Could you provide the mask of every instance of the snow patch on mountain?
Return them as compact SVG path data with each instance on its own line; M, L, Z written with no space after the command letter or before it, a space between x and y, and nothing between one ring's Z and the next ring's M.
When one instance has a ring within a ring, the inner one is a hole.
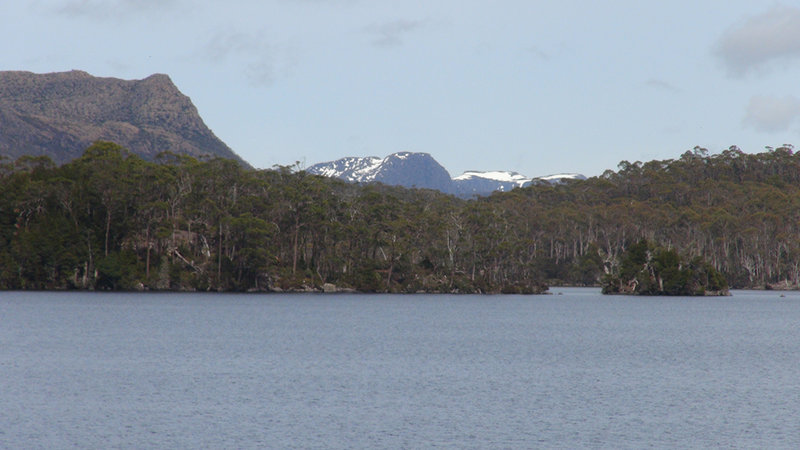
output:
M541 177L530 178L516 172L508 171L468 171L454 178L434 159L428 153L408 152L398 152L384 158L374 157L348 157L333 161L316 164L308 168L307 172L328 177L338 178L349 182L364 183L376 181L391 185L433 189L467 198L478 195L487 195L496 191L504 192L535 183L560 183L565 181L587 179L583 175L572 173L554 174Z
M450 192L451 179L449 173L427 153L411 152L398 152L384 158L372 157L348 157L334 161L316 164L308 168L307 172L341 179L350 182L366 183L376 181L390 185L434 189L446 192Z
M514 183L521 187L525 184L531 181L531 178L526 177L516 172L500 171L467 171L462 174L452 179L456 181L464 181L478 178L506 183Z
M557 182L565 180L586 180L586 177L584 175L576 173L564 173L560 174L556 174L538 177L535 178L535 179L552 182Z
M332 162L317 164L309 168L308 172L328 177L339 178L351 182L367 181L370 177L374 178L374 173L383 161L383 158L373 157L347 157Z

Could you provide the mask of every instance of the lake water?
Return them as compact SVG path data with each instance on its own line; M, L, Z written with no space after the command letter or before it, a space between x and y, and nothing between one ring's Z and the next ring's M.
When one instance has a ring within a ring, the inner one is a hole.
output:
M0 448L566 448L723 447L800 448L800 293L738 292L728 298L637 298L600 295L595 289L553 289L554 296L427 296L37 293L0 292Z

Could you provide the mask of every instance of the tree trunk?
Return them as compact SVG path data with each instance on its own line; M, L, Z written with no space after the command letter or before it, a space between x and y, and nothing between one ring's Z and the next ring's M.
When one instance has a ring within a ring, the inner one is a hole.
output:
M111 213L110 209L107 209L106 225L105 232L105 245L104 252L105 256L108 256L108 246L110 230L111 214Z
M296 272L298 253L298 247L299 227L300 229L299 221L299 217L295 217L295 222L293 242L293 256L292 275L294 276Z
M149 279L150 271L150 262L151 248L150 239L149 224L146 228L146 247L147 245L146 252L146 277L148 277Z
M222 241L223 235L221 218L219 221L219 227L218 250L218 262L217 279L217 283L218 287L221 286L221 274L222 252Z

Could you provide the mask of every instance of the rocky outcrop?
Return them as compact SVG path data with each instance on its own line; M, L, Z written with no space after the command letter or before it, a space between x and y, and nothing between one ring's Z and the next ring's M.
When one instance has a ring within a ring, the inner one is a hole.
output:
M43 74L15 71L0 72L0 155L15 159L23 155L48 156L57 163L64 163L80 156L91 143L98 140L112 141L148 160L165 151L197 157L219 157L236 160L248 166L206 126L189 98L182 94L167 75L157 74L141 80L124 80L113 78L100 78L81 71Z

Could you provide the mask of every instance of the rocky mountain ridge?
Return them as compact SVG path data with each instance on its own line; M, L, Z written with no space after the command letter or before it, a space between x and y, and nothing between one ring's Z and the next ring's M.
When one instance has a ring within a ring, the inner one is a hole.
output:
M487 195L496 191L509 191L516 187L522 187L539 182L555 183L571 179L585 179L585 176L578 174L558 174L541 177L527 177L516 172L502 171L468 171L452 179L446 169L427 153L398 152L384 158L374 157L348 157L333 161L314 164L305 170L310 173L344 180L350 182L360 183L379 182L386 184L410 187L433 189L467 198L474 196Z
M181 93L167 75L155 74L141 80L126 80L96 77L82 71L41 74L19 71L0 71L0 155L13 159L24 155L49 157L57 163L64 163L80 156L91 143L98 140L112 141L148 160L165 151L201 158L206 156L233 159L249 166L211 131L202 120L189 97Z
M111 141L147 160L153 160L160 152L170 152L199 158L216 157L236 160L244 166L250 167L207 127L189 98L181 92L167 75L155 74L141 80L130 80L96 77L82 71L39 74L21 71L0 71L0 158L15 160L22 156L47 156L59 165L79 157L95 141ZM577 174L564 174L532 178L514 172L498 171L469 171L454 178L428 153L400 152L384 157L350 157L314 165L308 168L308 172L358 183L379 182L390 185L433 189L467 198L520 187L537 182L558 182L565 179L586 178Z

